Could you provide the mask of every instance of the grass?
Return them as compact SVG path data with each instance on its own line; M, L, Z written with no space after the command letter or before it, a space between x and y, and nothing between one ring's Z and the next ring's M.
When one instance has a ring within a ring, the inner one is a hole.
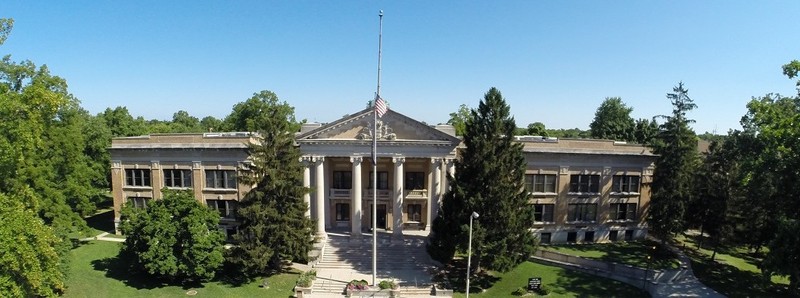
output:
M712 251L706 248L698 249L697 244L701 236L679 236L676 240L683 246L683 250L692 260L692 266L694 274L701 282L723 294L732 297L790 297L788 290L788 278L784 276L772 276L769 280L765 279L757 265L762 261L764 251L757 254L743 247L722 247L717 253L713 262L711 259Z
M521 287L526 286L530 277L541 277L543 285L550 289L550 293L545 297L648 297L648 294L633 286L617 281L546 265L530 262L524 262L512 270L506 273L490 272L476 276L471 278L471 292L470 297L516 297L512 293ZM466 265L456 262L450 278L450 282L458 292L454 293L454 297L464 297L465 281L461 273L465 272ZM538 295L530 294L534 297Z
M70 254L71 260L70 271L66 281L67 289L62 297L174 297L187 296L187 292L191 290L197 291L196 297L291 297L294 285L299 275L297 272L276 274L268 278L270 287L266 289L260 287L261 279L239 285L233 282L220 280L189 286L174 285L166 284L154 279L130 273L115 259L120 247L119 243L99 241L92 241L72 250Z
M614 262L644 268L648 266L653 269L677 269L680 265L675 255L671 253L668 249L664 248L657 242L646 240L647 241L604 243L560 245L541 246L540 249L548 250L570 255L610 262ZM652 257L650 260L647 259L648 255ZM651 249L656 246L655 250Z

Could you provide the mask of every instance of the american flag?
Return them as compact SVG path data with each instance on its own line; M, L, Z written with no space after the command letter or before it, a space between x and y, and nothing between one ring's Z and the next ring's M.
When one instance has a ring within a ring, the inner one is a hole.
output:
M378 95L376 96L375 105L375 112L377 115L377 117L382 117L388 110L388 106L387 106L385 101Z

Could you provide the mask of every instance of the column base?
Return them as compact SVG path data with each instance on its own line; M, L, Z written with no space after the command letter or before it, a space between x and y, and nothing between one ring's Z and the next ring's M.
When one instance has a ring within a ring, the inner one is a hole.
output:
M317 238L321 240L323 240L327 239L327 234L326 232L322 232L318 231L315 236Z
M404 244L404 236L401 234L397 235L393 235L391 239L391 244Z

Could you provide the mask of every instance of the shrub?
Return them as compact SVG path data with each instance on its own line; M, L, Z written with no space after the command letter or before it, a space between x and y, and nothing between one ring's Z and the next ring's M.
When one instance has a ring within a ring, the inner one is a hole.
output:
M550 290L548 285L542 284L537 292L540 295L548 295L551 290Z
M350 290L359 290L359 291L363 290L367 290L369 289L368 282L365 280L353 280L347 284L347 289Z
M316 271L314 270L309 270L311 271L301 273L299 277L297 282L297 286L307 288L312 286L313 282L316 278Z
M399 288L399 285L393 280L383 280L378 285L380 289L395 289Z
M528 293L527 288L524 286L517 288L516 290L512 292L513 295L518 296L522 296Z

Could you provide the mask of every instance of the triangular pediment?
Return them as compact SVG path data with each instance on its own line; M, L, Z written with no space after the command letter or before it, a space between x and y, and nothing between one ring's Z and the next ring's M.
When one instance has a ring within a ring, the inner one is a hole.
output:
M435 141L456 144L460 143L460 139L456 137L389 109L378 121L378 141ZM374 112L373 108L367 108L354 114L349 115L308 132L300 134L297 138L298 141L347 140L357 141L372 140Z

